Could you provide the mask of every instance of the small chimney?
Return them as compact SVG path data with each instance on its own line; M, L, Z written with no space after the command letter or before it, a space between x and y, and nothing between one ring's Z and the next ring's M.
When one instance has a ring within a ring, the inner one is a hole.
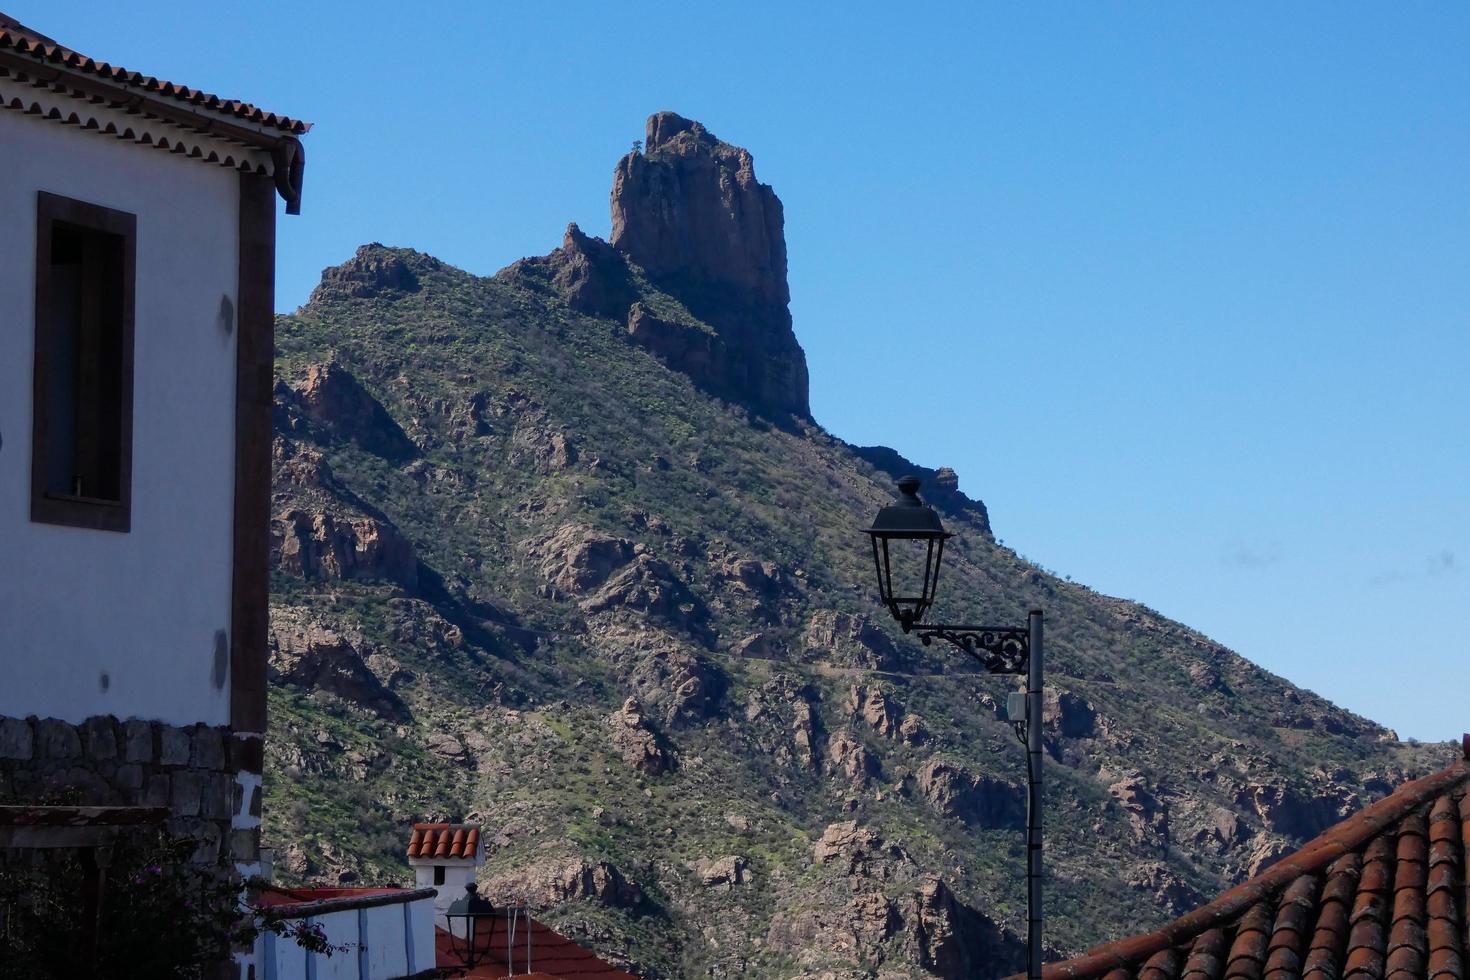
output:
M484 844L479 825L456 823L415 823L407 850L408 863L414 869L416 887L434 887L439 891L435 900L435 918L437 926L447 929L448 923L445 914L451 903L465 894L467 885L473 885L477 868L484 863Z

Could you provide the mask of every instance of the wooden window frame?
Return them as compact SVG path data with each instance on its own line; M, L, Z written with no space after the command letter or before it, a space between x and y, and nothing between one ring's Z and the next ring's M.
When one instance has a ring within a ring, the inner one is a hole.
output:
M42 191L38 192L37 227L31 502L31 518L34 522L127 533L131 526L131 492L133 428L135 299L136 289L136 215ZM45 322L45 312L52 308L51 256L54 225L59 222L83 229L113 235L123 239L123 296L121 352L119 498L115 501L55 493L46 488L46 449L48 428L47 385L51 338Z

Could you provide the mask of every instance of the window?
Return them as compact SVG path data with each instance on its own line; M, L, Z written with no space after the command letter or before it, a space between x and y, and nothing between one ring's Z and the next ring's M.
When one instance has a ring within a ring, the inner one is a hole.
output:
M134 302L136 216L43 192L38 197L31 517L34 521L126 532L130 529Z
M440 886L444 885L446 876L445 871L445 866L437 865L434 868L434 878L433 885Z

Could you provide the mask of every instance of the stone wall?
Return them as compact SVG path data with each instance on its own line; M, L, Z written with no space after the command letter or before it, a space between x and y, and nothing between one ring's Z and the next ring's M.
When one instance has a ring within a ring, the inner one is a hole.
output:
M128 805L163 806L170 808L169 833L199 841L193 860L204 865L228 860L237 865L253 863L258 857L260 798L260 756L260 740L233 737L228 728L199 725L179 727L157 722L94 716L77 725L54 719L0 717L0 804Z

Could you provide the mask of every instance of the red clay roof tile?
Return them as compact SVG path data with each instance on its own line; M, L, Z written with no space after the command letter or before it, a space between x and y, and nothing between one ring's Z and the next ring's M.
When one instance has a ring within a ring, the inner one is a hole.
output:
M492 942L489 956L468 973L455 972L450 974L472 980L507 977L510 966L520 980L536 977L552 980L639 980L635 975L616 968L587 949L532 918L530 922L531 953L529 966L534 972L527 974L523 933L519 934L512 954L516 962L509 964L505 947ZM456 970L461 963L453 954L449 934L442 929L436 929L435 943L437 964L441 969Z
M406 851L409 858L477 859L479 854L480 829L475 825L440 823L419 823L415 825Z
M1044 966L1044 980L1348 980L1466 980L1467 927L1470 923L1470 792L1470 738L1464 740L1465 758L1443 771L1403 785L1395 793L1344 820L1253 879L1154 932L1100 946L1077 958Z
M39 64L58 65L75 71L93 75L115 84L186 103L198 108L220 113L295 135L303 134L312 127L309 123L267 111L245 102L228 99L101 62L60 45L48 37L0 14L0 51L10 50L33 59Z

